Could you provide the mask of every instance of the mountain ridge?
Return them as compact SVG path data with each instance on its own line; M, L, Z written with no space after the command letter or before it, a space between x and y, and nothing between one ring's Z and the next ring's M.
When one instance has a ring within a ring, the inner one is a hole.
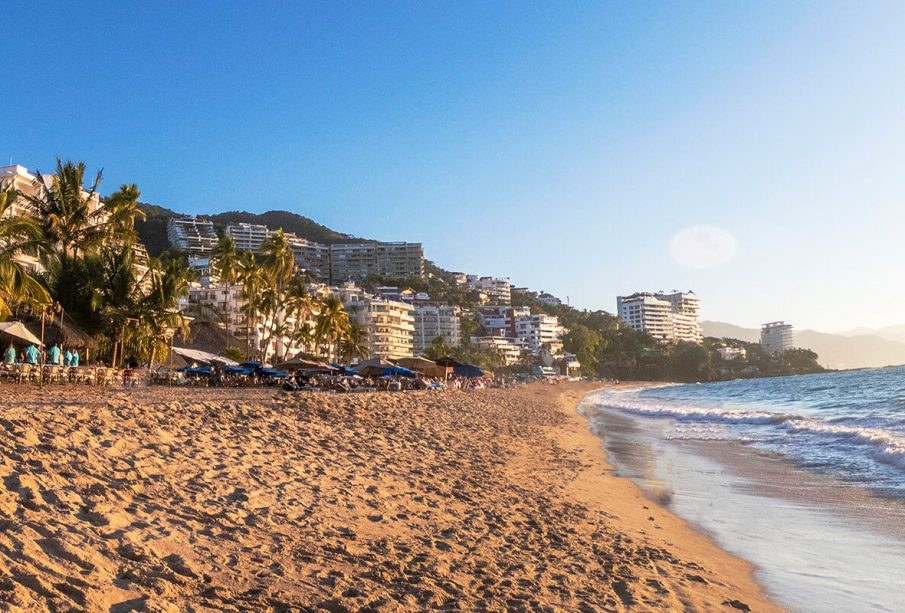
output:
M905 364L905 343L875 334L859 334L851 335L835 334L806 329L795 332L795 346L812 350L818 354L820 364L828 368L844 369L869 368ZM702 328L705 336L720 338L734 338L748 342L759 342L760 330L714 321L702 321Z

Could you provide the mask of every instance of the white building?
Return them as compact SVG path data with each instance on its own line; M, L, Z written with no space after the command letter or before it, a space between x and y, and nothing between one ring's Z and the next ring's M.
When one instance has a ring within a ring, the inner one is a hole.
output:
M380 357L392 359L413 356L414 321L412 305L400 302L390 301L349 291L340 294L350 318L355 321L366 334L371 357Z
M505 367L517 363L520 359L524 348L512 339L502 336L488 335L486 336L474 336L470 337L470 343L483 350L493 350L497 351L502 355Z
M664 342L690 342L699 344L703 342L703 335L699 320L699 298L691 292L684 293L680 292L664 293L640 293L617 297L617 313L620 319L635 330L645 332L657 340Z
M515 322L517 318L531 317L531 312L529 307L496 306L494 307L483 307L475 309L474 313L476 321L484 330L487 334L501 334L505 336L516 337Z
M269 235L269 230L265 225L241 223L229 224L225 229L225 235L232 237L235 242L236 249L240 251L252 251L257 252Z
M544 350L555 356L562 354L563 345L562 341L563 329L556 316L544 314L533 314L526 316L516 317L514 322L516 339L530 349L533 354L537 355L539 351Z
M294 255L294 258L298 267L310 273L319 279L329 279L330 250L328 245L322 244L299 237L291 233L286 233L285 235L288 244Z
M424 278L424 265L423 248L421 243L393 242L381 242L377 243L356 243L336 244L330 245L330 279L334 284L348 280L362 280L371 275L379 275L391 278Z
M479 277L473 275L467 276L466 287L470 289L486 295L489 302L500 305L506 305L511 304L511 281L507 278Z
M767 353L778 354L793 348L794 342L794 337L793 326L782 321L764 323L761 328L761 345Z
M555 296L549 293L541 292L537 297L538 302L542 305L547 306L558 306L562 304L562 300Z
M441 337L449 348L459 347L461 339L461 333L459 313L458 307L443 305L420 305L415 307L413 314L414 318L414 338L413 349L416 354L424 353L436 338Z
M209 256L217 244L218 238L212 222L207 220L202 220L194 217L180 218L172 218L168 219L167 230L168 240L172 246L187 252L192 256L198 256L202 257Z
M730 361L738 359L744 359L747 354L746 349L735 347L719 347L717 350L721 358L726 361Z

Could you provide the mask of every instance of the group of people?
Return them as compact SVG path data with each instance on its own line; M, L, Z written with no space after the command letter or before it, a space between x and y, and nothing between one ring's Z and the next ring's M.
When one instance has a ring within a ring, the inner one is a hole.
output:
M42 363L41 358L43 353L41 349L34 344L30 344L18 353L14 344L11 342L4 352L4 363L8 365L23 364L37 365ZM78 367L81 359L77 349L63 351L58 344L54 344L46 353L46 359L42 362L46 364L65 366Z

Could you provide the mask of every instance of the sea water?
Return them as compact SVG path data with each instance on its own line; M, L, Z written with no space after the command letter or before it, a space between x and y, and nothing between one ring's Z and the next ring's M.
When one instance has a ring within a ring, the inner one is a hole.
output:
M754 563L758 580L778 603L794 611L905 611L905 368L892 368L692 385L608 389L588 397L582 407L620 474L635 480L650 496L708 533L724 548Z

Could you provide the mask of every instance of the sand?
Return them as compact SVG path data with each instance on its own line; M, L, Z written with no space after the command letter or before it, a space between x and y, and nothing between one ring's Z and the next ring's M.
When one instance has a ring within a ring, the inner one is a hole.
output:
M645 498L631 482L614 477L599 443L574 408L591 384L533 385L513 390L355 394L285 394L275 390L39 388L0 386L0 610L178 611L313 610L343 611L486 610L594 611L599 610L776 610L752 579L751 569Z

